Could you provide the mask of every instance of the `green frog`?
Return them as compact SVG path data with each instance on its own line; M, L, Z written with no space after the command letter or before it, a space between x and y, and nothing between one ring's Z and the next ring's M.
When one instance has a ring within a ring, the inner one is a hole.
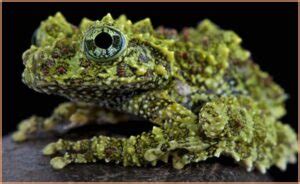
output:
M103 160L125 166L154 166L159 162L171 162L174 168L181 169L187 164L201 162L213 157L227 156L250 171L256 169L263 173L274 165L285 171L286 164L296 162L297 144L297 135L290 126L281 122L280 118L285 115L284 102L287 96L282 88L274 82L269 74L263 71L253 62L249 52L241 46L242 39L233 31L222 29L209 20L203 20L194 28L188 27L179 32L173 29L163 27L153 28L151 20L147 18L134 23L123 14L115 20L110 13L95 22L84 17L79 26L71 25L60 12L41 23L35 33L34 42L22 57L25 68L21 79L28 86L38 92L66 97L70 102L60 104L48 118L33 116L21 122L13 136L14 140L20 142L32 138L38 132L45 132L60 129L78 127L93 123L119 123L129 118L128 114L137 116L153 123L152 131L126 137L95 136L91 138L76 141L60 139L47 145L43 150L44 155L54 155L50 162L54 169L61 169L72 163L91 163Z

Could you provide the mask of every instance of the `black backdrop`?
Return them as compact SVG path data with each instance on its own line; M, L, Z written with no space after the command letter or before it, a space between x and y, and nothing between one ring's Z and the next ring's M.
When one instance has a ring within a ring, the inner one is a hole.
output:
M276 3L269 4L259 3L260 4L250 3L171 3L83 3L79 4L75 3L25 3L4 3L3 8L3 111L3 134L5 135L16 129L17 122L33 114L47 116L58 103L66 100L60 97L41 94L27 88L21 81L21 75L23 68L21 57L23 51L29 48L32 34L41 21L58 11L60 11L66 16L67 20L77 25L83 17L87 17L91 19L99 19L109 11L115 18L121 14L126 14L132 21L136 21L146 17L150 17L155 27L161 25L178 29L188 26L194 26L204 18L208 18L222 27L226 29L231 29L238 33L243 39L243 46L251 51L253 59L260 65L262 69L269 72L273 77L286 91L290 97L286 104L288 114L283 119L283 121L289 123L297 130L297 32L297 3L292 4ZM278 180L296 180L297 176L297 165L290 165L287 172L282 173L274 168L271 172Z

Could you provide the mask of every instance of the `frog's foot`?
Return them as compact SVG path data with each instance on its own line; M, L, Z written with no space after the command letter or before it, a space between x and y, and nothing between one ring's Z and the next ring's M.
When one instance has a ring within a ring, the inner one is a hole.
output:
M116 116L115 112L111 112L98 107L82 103L77 103L69 102L67 103L62 103L55 109L50 117L46 118L35 116L30 117L30 118L23 121L18 125L18 129L12 136L14 141L21 142L32 137L34 137L35 133L41 132L50 131L64 132L72 128L77 127L91 123L116 123L127 120L128 116L122 115Z
M96 159L92 152L91 145L92 141L87 139L78 141L72 141L60 139L57 142L51 143L46 146L43 150L43 154L46 155L53 155L62 154L62 156L57 156L51 159L50 163L53 168L56 169L61 169L67 165L71 163L83 163L96 162Z
M46 118L37 116L33 116L27 119L22 121L18 126L18 128L16 132L14 132L12 137L14 141L19 142L21 142L31 138L32 137L34 137L36 133L49 131L56 130L67 129L64 127L68 127L76 125L78 126L84 124L86 124L89 120L85 114L81 112L83 110L79 107L83 106L81 104L77 104L73 103L69 102L71 103L65 103L61 104L55 109L50 117ZM63 127L58 125L64 125Z
M14 141L19 142L21 142L27 139L33 135L35 131L36 133L37 131L37 129L40 128L39 126L43 120L43 118L35 116L33 116L29 118L25 120L24 120L18 125L18 129L17 131L13 133L12 137Z
M56 142L54 142L47 145L43 150L43 154L46 155L51 155L55 154L59 152L68 152L66 151L73 152L81 152L89 150L91 146L91 141L87 139L82 140L78 141L72 141L61 139L60 139Z
M68 165L68 164L73 163L85 163L96 162L96 160L94 157L93 153L89 152L84 152L86 153L65 153L64 156L58 156L51 159L50 164L53 168L54 169L61 169Z
M95 162L103 159L108 161L109 157L109 153L113 154L114 151L119 157L115 158L116 162L120 162L121 158L122 146L121 148L122 139L117 138L113 138L102 136L97 137L93 137L92 139L87 139L75 141L72 141L60 139L56 142L48 144L43 150L43 155L56 155L56 157L52 158L50 162L51 166L55 169L62 169L67 165L73 163L86 163Z

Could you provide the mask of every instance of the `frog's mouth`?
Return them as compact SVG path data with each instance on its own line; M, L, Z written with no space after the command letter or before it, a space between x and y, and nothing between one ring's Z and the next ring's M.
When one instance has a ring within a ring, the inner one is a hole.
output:
M53 86L58 86L57 83L53 82L49 82L40 79L39 75L38 75L34 73L28 68L26 67L23 73L22 74L22 82L28 86L30 88L36 91L41 93L45 93L50 94L56 91L56 90L60 90L56 87Z
M62 96L72 100L88 102L96 102L102 100L109 100L113 101L118 100L122 100L138 93L160 88L164 87L169 80L168 78L162 78L158 75L138 76L134 75L122 77L117 75L108 74L100 78L98 73L97 77L89 77L78 75L76 78L67 76L65 81L58 77L62 77L55 75L45 75L40 65L43 61L37 61L37 62L32 59L28 59L26 63L24 61L25 69L22 75L22 79L25 84L32 89L36 91L41 93L52 94ZM34 53L30 56L33 57Z
M156 82L149 80L141 80L134 83L130 83L130 82L117 85L112 84L109 80L105 80L101 82L95 83L94 82L82 84L76 84L72 83L64 84L60 84L54 80L52 82L46 81L42 79L25 69L23 73L23 77L22 81L29 87L34 90L41 93L52 94L56 95L63 96L71 100L88 102L92 103L96 102L100 100L123 100L136 94L150 90L156 87Z
M134 76L125 78L111 77L104 79L95 79L92 81L81 81L78 79L70 80L66 82L60 82L53 77L50 81L48 77L47 80L37 72L33 69L36 67L27 67L27 65L22 75L22 80L27 86L36 91L41 93L52 94L62 96L67 98L71 100L80 101L91 103L96 103L100 101L120 101L125 100L130 97L137 94L154 89L158 89L164 85L157 86L161 83L160 79L155 77L151 78L142 78L144 77L137 78Z

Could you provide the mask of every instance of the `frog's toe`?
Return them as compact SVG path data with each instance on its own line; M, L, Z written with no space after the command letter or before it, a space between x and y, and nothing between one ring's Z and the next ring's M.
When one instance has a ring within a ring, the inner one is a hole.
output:
M51 143L49 144L44 148L42 152L43 152L44 155L52 155L56 153L57 151L55 144L56 143Z
M50 162L50 165L55 169L61 169L68 165L68 164L73 163L79 163L83 164L88 163L93 163L97 161L97 160L94 156L92 152L87 152L83 153L65 153L64 156L60 156L52 158Z
M12 136L13 141L18 142L22 142L28 139L27 138L27 137L25 133L21 131L17 131L13 133Z
M20 123L18 126L18 127L17 131L12 134L12 137L13 141L18 142L22 142L26 140L30 139L36 135L36 134L39 130L40 124L42 120L42 118L37 116L31 116L31 117L20 122Z
M58 169L56 170L60 169L64 168L64 167L70 163L71 162L67 159L63 157L53 157L55 158L51 159L50 164L51 165L53 169Z
M91 141L87 139L75 141L66 140L62 139L60 139L56 142L53 142L48 144L43 150L43 154L46 155L52 155L58 152L64 153L67 152L76 153L81 152L85 152L89 150L91 145Z

